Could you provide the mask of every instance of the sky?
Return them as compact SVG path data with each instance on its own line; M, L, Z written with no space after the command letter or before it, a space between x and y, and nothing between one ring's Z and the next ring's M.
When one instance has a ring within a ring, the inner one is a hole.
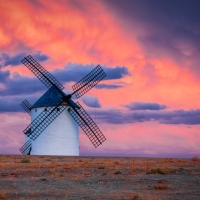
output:
M25 98L32 104L48 89L20 62L25 56L31 55L65 87L64 92L68 94L72 91L72 86L91 71L99 63L107 75L98 85L78 100L94 120L107 139L102 145L95 149L85 134L80 129L80 155L89 156L175 157L189 157L200 156L200 28L200 1L196 0L189 1L185 0L164 1L156 0L71 0L31 0L9 1L0 0L0 134L0 154L20 154L19 148L23 145L25 140L23 131L30 123L30 116L21 108L20 104Z

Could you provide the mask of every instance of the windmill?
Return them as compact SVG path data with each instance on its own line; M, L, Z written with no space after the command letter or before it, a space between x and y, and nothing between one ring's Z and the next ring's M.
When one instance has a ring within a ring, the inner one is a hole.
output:
M29 154L33 155L40 154L45 154L42 150L50 139L53 146L56 143L56 136L59 132L63 132L63 129L55 128L56 124L60 123L61 125L66 124L71 124L71 129L67 131L71 133L70 138L73 134L77 135L77 130L78 124L90 140L94 146L96 148L104 142L106 138L92 119L80 104L72 101L71 97L75 95L77 99L79 98L87 92L106 76L105 72L103 70L99 64L87 75L74 85L72 86L73 92L67 95L62 91L64 88L58 81L54 76L53 76L45 69L35 60L29 55L21 61L28 69L32 71L35 76L49 89L34 105L31 105L26 99L20 104L25 111L32 117L32 121L28 127L23 131L26 136L26 142L19 150L25 155ZM67 147L66 148L70 149L76 148L75 153L72 153L72 155L79 155L79 149L77 154L77 148L79 148L78 141L77 143L77 138L73 140L73 144L70 144L68 140L62 140L62 137L60 141L62 143L68 141ZM51 126L55 129L49 133L44 132ZM46 155L48 150L54 151L53 147L49 146L50 147L45 147ZM63 138L67 133L62 133ZM59 144L56 145L57 149L59 149ZM41 110L37 113L37 108ZM62 122L58 121L62 117ZM37 105L43 102L43 105Z

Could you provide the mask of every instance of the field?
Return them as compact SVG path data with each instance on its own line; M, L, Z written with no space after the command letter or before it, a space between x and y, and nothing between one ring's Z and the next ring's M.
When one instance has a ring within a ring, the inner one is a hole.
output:
M200 200L200 160L196 157L189 159L157 158L133 158L111 157L76 157L54 156L25 156L0 156L0 199L17 199L21 200L28 199L39 199L43 200L60 199L75 199L79 200L96 199L102 199L115 200L119 199L140 200L163 200L167 199L176 200Z

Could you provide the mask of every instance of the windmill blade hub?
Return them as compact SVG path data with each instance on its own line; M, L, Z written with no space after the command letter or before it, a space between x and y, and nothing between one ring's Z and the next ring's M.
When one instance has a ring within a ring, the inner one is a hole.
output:
M63 97L63 101L69 101L67 100L71 99L71 95L70 94Z

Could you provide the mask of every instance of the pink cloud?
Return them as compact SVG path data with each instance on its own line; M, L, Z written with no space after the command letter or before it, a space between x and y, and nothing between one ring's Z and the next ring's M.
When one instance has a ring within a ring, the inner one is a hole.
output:
M28 117L28 115L24 113L1 113L0 116L0 135L1 139L0 144L0 153L11 154L20 154L19 149L19 148L24 142L24 135L23 131L25 128L30 122L30 117Z
M97 154L102 155L106 155L106 152L116 155L135 156L133 155L152 157L160 157L163 155L166 157L189 157L197 155L200 155L199 147L200 136L198 133L199 126L194 126L190 127L185 125L179 125L181 126L159 124L156 122L149 122L145 123L138 123L126 125L113 125L101 124L99 125L105 134L107 139L104 144L97 149L93 150ZM84 134L80 136L82 154L86 154L89 155L92 148L92 144L90 145L87 137Z

